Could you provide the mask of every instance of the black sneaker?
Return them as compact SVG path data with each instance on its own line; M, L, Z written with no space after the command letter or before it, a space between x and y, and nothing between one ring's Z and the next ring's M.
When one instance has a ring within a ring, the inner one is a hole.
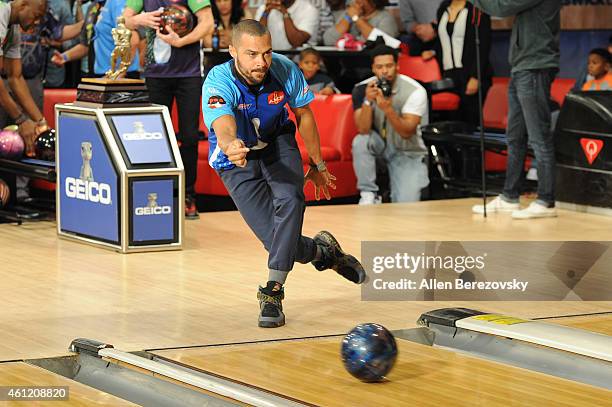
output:
M271 328L281 327L285 324L285 317L282 308L282 301L284 298L284 289L273 291L267 288L260 287L257 296L260 306L260 312L258 322L258 327Z
M319 272L328 269L332 269L345 278L350 281L357 284L362 284L366 279L366 274L364 269L360 262L353 256L344 252L335 238L328 231L320 231L313 239L320 249L322 254L320 260L311 262Z
M191 220L195 219L199 219L199 214L197 209L196 202L195 198L191 197L187 197L185 201L185 218Z

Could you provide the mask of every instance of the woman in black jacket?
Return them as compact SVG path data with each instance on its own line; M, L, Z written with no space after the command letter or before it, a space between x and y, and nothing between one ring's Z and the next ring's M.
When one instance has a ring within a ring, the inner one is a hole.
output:
M483 99L483 103L491 83L492 74L489 63L489 55L491 40L491 21L489 16L481 12L475 10L472 4L463 0L446 0L441 3L437 13L437 35L434 52L425 50L422 55L424 59L430 59L435 55L438 60L444 77L452 78L455 84L455 91L461 98L459 115L462 119L476 126L479 125L478 100L478 86L476 57L475 30L479 29Z

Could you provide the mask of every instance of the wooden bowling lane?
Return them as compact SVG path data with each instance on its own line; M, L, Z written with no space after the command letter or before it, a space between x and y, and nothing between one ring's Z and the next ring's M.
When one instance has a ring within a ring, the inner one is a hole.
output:
M5 406L39 406L43 407L78 406L114 406L118 407L123 406L136 406L134 404L106 393L48 371L42 368L22 362L9 362L5 363L0 363L0 386L69 386L68 401L0 401L0 405Z
M342 336L335 338L301 340L207 347L175 350L155 351L156 355L246 384L315 405L328 406L400 406L404 405L431 406L544 406L554 401L554 406L612 406L612 392L602 389L531 371L471 357L398 339L399 354L398 359L386 382L369 384L359 382L345 371L340 360L340 345Z
M541 322L552 323L587 330L612 336L612 311L611 313L587 315L583 315L579 316L558 318L542 319Z

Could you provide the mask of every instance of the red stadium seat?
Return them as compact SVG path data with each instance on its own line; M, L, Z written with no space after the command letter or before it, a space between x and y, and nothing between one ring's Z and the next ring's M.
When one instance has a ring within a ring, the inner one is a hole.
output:
M430 82L442 79L441 76L439 65L435 58L425 61L423 58L410 56L406 54L400 54L398 59L399 67L399 73L410 77L421 82ZM432 102L432 110L437 111L453 111L458 109L460 101L459 96L450 92L444 92L432 95L431 104Z
M484 127L488 129L505 130L507 125L508 105L508 78L494 78L493 83L489 91L483 107L483 113Z
M573 87L575 84L575 79L570 79L558 78L553 81L551 88L551 98L561 106L562 106L564 101L565 97Z
M404 54L400 54L398 61L399 65L399 73L406 75L416 80L423 82L430 82L442 79L441 78L440 69L437 60L434 58L426 61L421 57L415 57Z
M77 90L75 89L44 89L43 111L43 115L47 121L48 125L52 128L55 128L55 115L54 108L56 104L68 103L72 103L76 100Z

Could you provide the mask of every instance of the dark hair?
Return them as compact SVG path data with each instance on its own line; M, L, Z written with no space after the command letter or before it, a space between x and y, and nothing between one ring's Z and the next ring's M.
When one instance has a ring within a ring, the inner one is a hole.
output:
M232 44L236 45L238 39L240 39L243 34L247 34L251 36L261 37L270 34L266 26L255 20L251 19L247 19L241 21L233 27L232 34Z
M589 55L597 55L601 57L604 61L605 62L609 64L612 64L612 58L610 54L607 49L601 48L595 48L589 52Z
M307 55L312 55L316 57L319 61L321 60L321 56L319 52L313 48L306 48L300 52L300 61L304 59Z
M610 36L608 43L610 45L612 45L612 36Z
M240 22L244 15L244 10L242 6L242 0L232 0L232 5L230 19L230 24L233 26ZM216 0L212 0L211 3L211 7L215 23L216 21L219 27L223 26L223 22L220 15L219 11L216 5ZM224 28L229 28L231 27L222 27Z
M395 62L399 61L398 60L398 51L393 48L383 44L378 44L372 48L369 52L370 58L371 63L374 63L374 59L379 56L388 55L392 55Z
M388 4L388 0L371 0L377 10L381 10L385 8L389 3Z

